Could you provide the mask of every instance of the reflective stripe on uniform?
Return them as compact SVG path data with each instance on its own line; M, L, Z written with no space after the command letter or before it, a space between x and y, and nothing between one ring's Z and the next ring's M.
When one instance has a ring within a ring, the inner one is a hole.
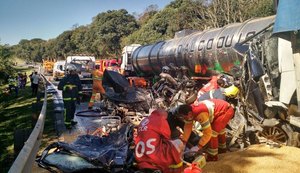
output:
M185 124L189 124L193 123L193 120L183 120Z
M67 89L68 88L72 89L78 86L74 85L68 84L69 85L65 85L63 88L63 90Z
M64 101L69 101L74 100L74 101L78 99L76 98L63 98Z
M170 165L169 168L175 169L179 168L183 166L183 162L181 162L175 165Z
M201 103L205 104L208 110L210 122L212 122L214 119L214 106L215 106L213 102L208 100L205 100L201 102Z
M220 131L219 134L222 135L226 133L225 129L224 129Z
M217 132L213 130L212 131L212 137L217 137L218 136L218 132Z
M208 148L207 151L207 153L214 156L218 154L218 149L216 148L217 149Z
M92 103L96 102L95 101L96 93L92 93L92 95L89 102Z
M104 78L102 77L93 77L93 80L102 80Z
M224 149L226 149L226 143L219 143L219 148Z
M209 127L210 127L211 123L210 125L210 121L206 121L202 123L201 122L202 130L203 130Z
M66 109L64 109L64 118L65 124L71 123L65 120L67 120L66 116L67 118L66 113L67 112Z
M210 99L215 98L213 96L214 90L213 90L209 91L209 93Z

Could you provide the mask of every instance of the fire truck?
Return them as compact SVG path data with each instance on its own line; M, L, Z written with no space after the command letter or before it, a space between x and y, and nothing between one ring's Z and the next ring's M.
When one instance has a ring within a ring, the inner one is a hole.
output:
M53 72L53 68L55 61L54 59L48 59L44 60L43 58L43 64L42 64L44 71L45 74L52 74Z

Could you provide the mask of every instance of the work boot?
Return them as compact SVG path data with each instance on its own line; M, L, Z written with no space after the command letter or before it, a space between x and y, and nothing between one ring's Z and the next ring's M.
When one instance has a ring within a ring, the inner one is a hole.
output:
M279 125L279 121L277 119L273 118L269 119L264 119L262 123L263 126L272 127L277 125L278 123Z
M73 120L71 120L71 125L73 126L77 124L77 122Z
M218 153L220 154L228 152L227 151L227 149L225 148L218 148Z
M72 129L72 128L71 124L67 123L65 125L66 129Z
M206 160L206 161L210 162L208 161L218 161L218 155L213 156L213 155L208 154Z

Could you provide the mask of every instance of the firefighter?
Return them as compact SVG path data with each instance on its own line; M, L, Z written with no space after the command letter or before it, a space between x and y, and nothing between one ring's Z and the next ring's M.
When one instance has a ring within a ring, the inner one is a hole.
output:
M177 107L177 112L176 116L182 118L185 123L184 128L182 140L186 143L192 131L194 121L198 121L201 124L202 128L203 135L200 140L197 146L192 147L190 151L195 151L202 150L205 145L208 144L207 153L207 161L218 161L218 153L225 153L227 149L226 148L226 143L225 128L228 123L234 114L234 110L232 106L227 102L223 100L217 99L210 99L197 103L199 104L185 105L181 105Z
M213 89L207 92L202 94L197 100L197 102L203 101L209 99L218 99L225 100L229 102L233 101L233 98L236 102L236 99L239 93L239 88L234 85L232 85L226 88L223 88Z
M143 172L153 172L153 171L166 173L177 172L182 172L182 162L180 158L182 151L184 148L183 142L179 139L171 140L171 132L167 121L168 113L161 109L157 109L152 112L149 117L143 119L137 128L137 135L135 139L135 157L137 164L138 168Z
M212 76L211 80L201 88L198 92L197 98L200 98L201 95L211 90L226 86L228 82L226 77L222 75L215 75L217 76Z
M232 85L226 88L221 88L214 90L214 89L207 92L203 94L199 97L195 103L196 104L201 101L209 99L218 99L225 100L230 103L231 103L234 108L237 104L237 97L239 93L239 88L234 85ZM272 127L278 124L280 122L274 118L267 118L263 115L260 115L260 116L259 120L261 125L269 127Z
M103 96L105 93L105 91L102 85L103 73L104 72L100 69L97 69L95 68L92 73L93 78L92 95L90 99L90 101L87 108L92 109L93 106L95 101L96 95L98 93L99 93Z
M76 71L76 67L74 65L70 64L66 67L67 73L67 75L60 81L58 85L58 89L63 91L64 108L66 109L64 110L65 116L65 123L68 129L71 125L75 125L77 122L73 120L76 108L76 102L78 103L80 102L79 95L79 94L82 89L82 87L80 79Z

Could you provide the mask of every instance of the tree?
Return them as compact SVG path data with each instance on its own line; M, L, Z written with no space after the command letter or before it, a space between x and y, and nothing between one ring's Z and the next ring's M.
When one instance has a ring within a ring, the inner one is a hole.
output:
M138 15L138 21L139 25L141 25L146 24L149 20L150 19L159 11L158 8L158 6L156 5L151 5L147 7L144 12Z
M56 38L46 41L39 39L25 40L21 40L18 45L12 47L11 50L17 57L27 60L41 61L42 58L50 58L61 59L69 54L77 54L79 53L92 54L96 56L105 58L119 54L121 54L121 48L127 45L135 43L144 44L151 44L156 42L173 38L176 32L185 29L202 30L221 27L230 23L243 22L251 18L274 15L273 0L174 0L162 10L158 10L158 5L151 5L146 8L142 14L138 15L138 19L131 15L124 9L118 10L111 10L101 13L94 17L91 24L84 26L73 25L72 30L63 32Z
M120 53L121 49L120 42L121 38L127 36L133 32L138 29L138 26L134 16L130 15L125 9L120 9L122 10L113 10L98 14L97 16L93 18L93 21L91 25L91 33L94 33L94 37L93 46L94 46L100 50L99 54L103 56L114 53Z
M12 67L12 61L11 63L10 58L12 54L8 45L1 45L0 43L0 83L3 83L4 80L5 82L9 75L13 74L14 70Z
M275 14L275 12L273 9L273 0L197 0L196 3L198 4L196 10L197 16L201 16L201 18L196 18L202 25L201 29L214 28L222 27L230 23L243 22L248 19L256 17L260 17L269 16Z
M74 53L75 47L71 40L71 37L73 33L73 31L65 31L57 37L55 41L56 42L54 46L54 51L55 51L57 56L61 56L65 57L69 54L70 54Z
M88 34L88 32L89 28L85 26L80 26L73 30L71 37L71 41L74 46L75 50L72 51L75 53L88 53L89 51L88 47L91 46L88 43L88 41L90 37Z

